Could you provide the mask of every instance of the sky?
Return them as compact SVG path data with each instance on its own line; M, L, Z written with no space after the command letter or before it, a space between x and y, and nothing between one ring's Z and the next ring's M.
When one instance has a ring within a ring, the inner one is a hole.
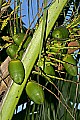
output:
M36 15L38 12L38 6L37 1L40 1L39 6L40 8L42 4L42 1L44 0L19 0L22 2L21 7L22 10L21 13L23 17L22 18L23 23L24 22L26 27L28 28ZM14 0L12 0L11 3L12 10L14 7ZM39 17L37 17L32 25L32 27L34 27L36 22L38 18ZM9 0L5 0L7 1ZM51 1L52 0L50 0L50 1ZM28 8L28 6L29 6L29 7ZM20 12L19 13L20 15Z
M33 20L38 12L39 9L38 8L42 8L42 6L43 0L25 0L20 0L21 3L22 1L21 8L22 9L21 13L23 17L22 18L23 23L24 22L26 27L28 28L30 25L30 24ZM38 16L37 16L33 24L32 23L32 27L34 27L36 22L38 18ZM14 10L14 0L12 0L11 2L11 6ZM48 4L49 4L53 1L55 0L48 0ZM38 1L39 1L39 5L38 2ZM7 1L9 0L5 0ZM29 7L28 8L28 6L29 6ZM38 6L39 6L40 7L38 7ZM19 11L19 13L20 13L20 12Z

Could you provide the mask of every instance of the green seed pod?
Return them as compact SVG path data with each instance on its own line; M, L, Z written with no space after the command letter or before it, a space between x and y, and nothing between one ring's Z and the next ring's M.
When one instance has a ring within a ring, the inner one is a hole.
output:
M64 67L68 74L72 75L73 76L77 76L77 69L76 62L73 57L74 56L72 56L68 54L69 55L66 55L63 59L64 62L65 60L65 63L63 63Z
M6 50L7 55L9 55L12 59L16 56L16 52L18 48L19 47L14 44L10 45Z
M36 64L40 67L41 67L42 70L47 74L53 76L55 75L55 71L53 67L49 62L45 62L45 66L42 65L44 65L44 61L42 60L40 61Z
M45 62L44 72L49 75L54 76L55 75L55 71L53 67L49 62Z
M22 51L19 51L18 59L21 60L24 52L24 50L20 50Z
M13 39L17 46L18 45L19 46L23 39L25 35L24 33L19 33L15 35L14 34Z
M61 27L57 27L52 33L52 37L55 38L61 38L59 39L63 38L61 39L68 38L69 34L69 33L66 27L64 26L59 26Z
M27 48L29 43L30 43L30 42L32 38L32 36L28 36L28 37L23 46L23 49Z
M38 83L31 81L32 82L28 82L26 88L26 92L30 99L36 103L37 104L42 104L44 101L44 93L42 88Z
M19 60L15 60L17 59L13 60L12 60L9 62L8 69L9 72L11 77L15 83L20 84L23 82L25 75L25 73L23 65L21 61Z

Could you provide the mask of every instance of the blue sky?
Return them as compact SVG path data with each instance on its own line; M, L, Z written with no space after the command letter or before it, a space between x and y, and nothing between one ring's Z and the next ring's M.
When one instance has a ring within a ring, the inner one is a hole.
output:
M23 19L22 19L25 24L26 24L27 27L29 27L30 24L31 23L37 12L37 3L36 0L33 0L34 2L31 3L31 0L29 1L29 7L28 7L28 1L27 0L24 0L24 2L22 2L22 8L23 10L22 10L22 15L26 15L23 17ZM33 26L34 26L34 23ZM30 10L28 11L28 10ZM29 12L29 13L28 12ZM36 21L35 21L36 22Z
M39 0L20 0L22 3L21 8L22 6L22 10L21 13L23 17L22 18L23 22L24 22L26 27L28 28L30 24L31 23L38 12L38 8L37 4L38 6L37 1ZM11 3L11 7L14 8L14 0L12 0ZM33 28L36 22L38 17L37 17L32 25ZM43 6L42 5L42 1L44 0L40 0L39 7ZM28 6L29 3L29 8ZM7 1L9 0L5 0ZM51 1L52 0L50 0L50 1Z
M21 8L22 7L22 10L21 13L22 13L22 16L24 15L24 17L22 17L22 19L25 24L25 25L28 28L30 24L33 21L34 18L38 12L38 5L39 5L39 8L41 8L42 7L42 2L43 2L43 0L20 0L22 2ZM11 0L11 7L14 8L14 0ZM35 19L34 23L32 24L32 27L34 27L36 22L37 21L38 17ZM53 0L48 0L48 4L50 4ZM39 1L39 4L38 4L38 1ZM6 0L7 2L8 0ZM30 12L28 13L28 12ZM29 5L28 4L29 4ZM29 6L29 7L28 7Z

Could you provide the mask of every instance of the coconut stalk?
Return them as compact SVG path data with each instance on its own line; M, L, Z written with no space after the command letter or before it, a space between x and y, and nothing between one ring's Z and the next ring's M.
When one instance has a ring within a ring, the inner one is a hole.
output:
M22 61L23 64L25 69L25 77L24 82L20 85L19 85L15 83L13 83L4 103L4 104L0 113L0 120L11 120L14 113L14 111L18 102L22 92L24 88L28 78L35 62L40 52L40 47L41 49L40 44L41 40L42 26L43 21L42 21L39 26L35 33L34 34L32 39L30 43L23 56ZM46 39L48 35L57 19L60 13L65 5L67 1L68 0L55 0L52 5L48 8L48 17L47 22L46 37ZM47 9L46 7L44 10Z

